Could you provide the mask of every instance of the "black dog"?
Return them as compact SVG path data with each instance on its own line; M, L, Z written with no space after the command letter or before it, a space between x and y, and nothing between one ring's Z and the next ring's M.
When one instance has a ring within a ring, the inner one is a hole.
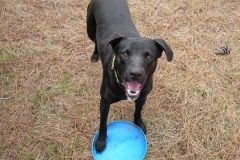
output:
M141 118L141 111L149 93L152 89L153 79L153 74L157 65L157 59L161 57L163 51L165 51L168 62L171 61L173 56L173 52L163 39L153 39L141 38L131 18L127 0L92 0L88 6L87 15L87 32L89 37L95 44L95 49L90 60L94 62L98 61L100 55L103 68L103 78L100 92L101 96L100 105L100 124L99 135L95 145L96 151L100 152L103 151L106 146L107 130L107 121L110 105L121 100L128 100L135 101L134 123L137 125L146 133L146 127Z

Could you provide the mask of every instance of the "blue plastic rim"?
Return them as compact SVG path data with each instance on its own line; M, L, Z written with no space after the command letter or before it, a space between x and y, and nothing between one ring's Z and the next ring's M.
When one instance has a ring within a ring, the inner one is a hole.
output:
M105 150L100 153L96 152L95 147L95 143L98 137L98 131L96 134L93 139L91 148L92 150L92 155L94 160L143 160L147 152L147 140L145 135L141 129L136 125L130 122L124 121L116 121L109 123L107 126L107 135L106 146Z

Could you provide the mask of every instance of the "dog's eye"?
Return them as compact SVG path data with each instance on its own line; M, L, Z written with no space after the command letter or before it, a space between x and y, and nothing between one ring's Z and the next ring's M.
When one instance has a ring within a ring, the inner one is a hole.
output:
M122 53L122 55L124 58L128 58L128 54L126 53Z
M149 55L147 55L146 58L148 60L152 59L153 58Z

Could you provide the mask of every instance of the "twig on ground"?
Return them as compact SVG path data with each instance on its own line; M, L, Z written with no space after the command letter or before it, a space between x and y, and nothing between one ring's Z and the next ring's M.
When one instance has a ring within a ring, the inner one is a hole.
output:
M4 98L0 98L0 100L7 100L14 96L15 95L11 95L11 96Z

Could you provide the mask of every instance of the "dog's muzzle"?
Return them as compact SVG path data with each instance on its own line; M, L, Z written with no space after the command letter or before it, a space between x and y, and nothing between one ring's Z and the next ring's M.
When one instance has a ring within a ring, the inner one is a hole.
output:
M138 98L139 95L141 90L143 87L143 85L135 81L131 82L129 82L125 81L124 84L126 92L126 94L129 98L134 99Z

